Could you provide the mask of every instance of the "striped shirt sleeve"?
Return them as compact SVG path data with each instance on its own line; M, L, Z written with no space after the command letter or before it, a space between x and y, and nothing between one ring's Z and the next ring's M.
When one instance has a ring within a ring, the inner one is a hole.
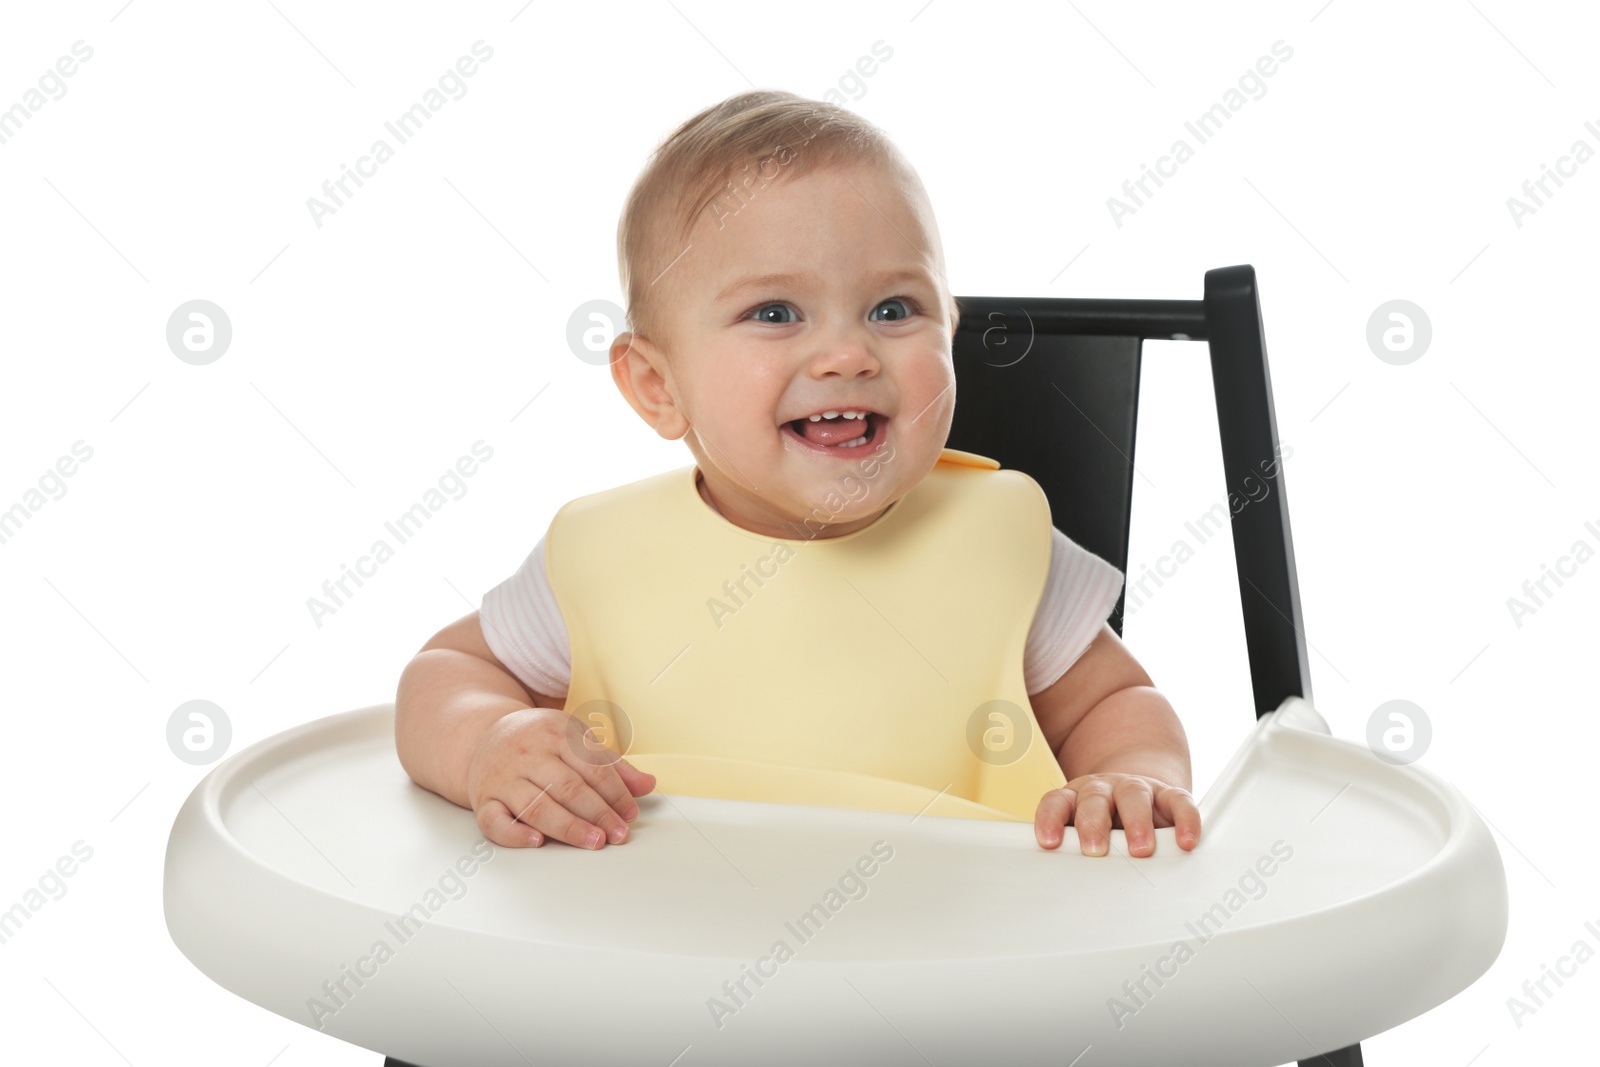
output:
M1088 648L1113 609L1123 587L1124 574L1112 564L1074 542L1052 526L1052 555L1046 583L1027 638L1024 659L1026 690L1031 697L1059 679Z
M559 607L548 581L544 563L545 537L541 538L517 571L485 594L479 610L484 636L489 648L518 681L533 692L553 698L564 697L569 687L571 674L569 641Z

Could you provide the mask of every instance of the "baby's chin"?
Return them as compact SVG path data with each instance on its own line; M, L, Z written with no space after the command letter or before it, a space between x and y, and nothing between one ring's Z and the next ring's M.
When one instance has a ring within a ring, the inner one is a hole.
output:
M876 478L867 478L852 466L850 471L841 471L831 477L824 474L807 478L787 479L780 490L784 498L780 501L768 498L768 506L778 511L788 513L795 523L805 522L810 529L866 522L876 518L902 495L900 486L881 469Z
M803 517L792 519L788 525L794 532L786 536L790 540L825 540L854 533L860 530L870 528L884 511L886 505L862 511L858 514L831 513L826 506L820 505Z

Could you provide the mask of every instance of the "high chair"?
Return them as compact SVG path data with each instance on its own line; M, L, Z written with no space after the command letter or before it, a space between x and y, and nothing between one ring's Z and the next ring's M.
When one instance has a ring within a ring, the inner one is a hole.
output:
M954 348L958 400L949 446L1029 473L1046 491L1055 526L1126 573L1141 349L1144 338L1204 340L1209 346L1227 492L1249 498L1230 518L1257 721L1199 803L1204 827L1198 848L1183 853L1170 827L1157 830L1155 855L1133 860L1117 828L1107 857L1082 857L1071 826L1057 850L1039 849L1031 824L902 782L786 767L798 792L827 803L783 803L655 792L642 797L630 842L591 853L556 843L537 849L498 849L482 839L472 814L411 783L394 755L392 703L313 720L227 757L197 786L176 817L165 861L165 916L175 944L216 983L278 1014L388 1056L391 1067L641 1064L1107 1065L1360 1066L1360 1041L1429 1010L1473 983L1498 956L1507 928L1507 884L1495 841L1464 796L1428 771L1333 737L1313 704L1255 274L1247 264L1207 271L1202 301L963 297ZM770 768L686 762L698 774L764 775ZM1127 588L1110 621L1120 635Z

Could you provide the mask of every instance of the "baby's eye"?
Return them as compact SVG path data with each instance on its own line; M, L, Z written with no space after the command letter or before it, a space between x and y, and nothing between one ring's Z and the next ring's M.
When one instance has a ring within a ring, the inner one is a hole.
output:
M897 313L893 312L886 318L877 321L901 321L921 308L911 298L891 298L880 303L874 311L898 304L901 310Z
M768 317L769 313L775 311L780 313L787 312L793 312L793 308L787 304L779 302L772 302L760 306L754 309L753 316L756 320L772 324L787 324L798 320L792 319L776 318Z

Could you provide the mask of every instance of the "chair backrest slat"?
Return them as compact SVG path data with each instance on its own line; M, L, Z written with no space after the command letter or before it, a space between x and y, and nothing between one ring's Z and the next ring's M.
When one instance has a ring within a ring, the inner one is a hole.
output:
M1252 500L1232 515L1232 532L1257 716L1273 710L1290 694L1310 699L1309 672L1260 311L1253 267L1241 265L1207 271L1204 301L1165 300L957 297L962 319L953 344L957 400L948 446L985 455L1035 478L1049 499L1053 523L1069 537L1127 573L1141 353L1144 338L1206 340L1210 349L1227 491ZM1120 636L1126 590L1108 620Z

